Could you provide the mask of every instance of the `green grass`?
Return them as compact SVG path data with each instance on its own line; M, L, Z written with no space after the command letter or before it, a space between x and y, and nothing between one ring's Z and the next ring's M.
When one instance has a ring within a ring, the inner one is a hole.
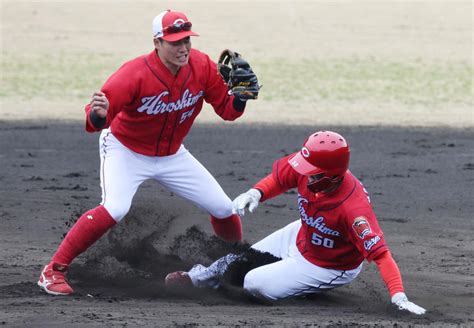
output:
M287 101L293 100L316 101L320 100L339 101L358 101L363 100L412 104L419 103L428 104L446 102L473 104L472 85L473 68L467 64L461 63L428 62L418 61L412 62L406 61L385 61L369 58L347 58L345 59L309 59L297 62L275 59L256 63L255 71L259 74L260 81L264 86L261 93L262 99Z
M21 100L29 100L35 98L54 100L83 99L88 98L93 91L100 88L109 75L115 71L121 64L123 59L109 54L53 54L48 56L36 54L28 55L16 55L3 53L1 62L2 82L0 89L0 97L16 97Z
M270 101L297 101L308 102L325 100L330 101L365 101L390 102L408 104L419 104L450 103L473 104L472 85L473 67L467 63L456 63L428 61L386 60L366 58L312 59L293 61L287 59L271 58L252 63L263 87L260 98ZM0 97L15 97L20 100L26 100L37 98L53 100L60 98L64 101L82 99L87 99L93 91L100 87L109 75L115 71L125 60L132 59L110 54L77 54L63 53L48 55L33 54L29 55L7 53L3 53L1 63L2 79L0 89Z

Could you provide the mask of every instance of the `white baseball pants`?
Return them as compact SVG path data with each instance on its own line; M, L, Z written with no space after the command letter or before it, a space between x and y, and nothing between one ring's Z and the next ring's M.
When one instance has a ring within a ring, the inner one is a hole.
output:
M311 263L303 257L297 248L296 243L297 234L301 226L301 221L297 220L278 230L252 246L253 248L263 252L268 252L277 257L282 258L279 261L253 269L245 275L243 288L255 296L276 300L297 296L325 291L351 283L362 270L362 264L352 270L336 270L323 268ZM201 287L217 288L220 284L219 280L232 262L238 259L240 255L228 254L207 267L200 264L195 264L188 273L195 287Z
M266 237L251 247L264 252L268 252L277 257L283 258L280 261L253 269L246 274L244 281L244 288L254 295L263 297L268 299L275 300L296 296L324 291L348 284L354 280L362 270L362 264L355 269L349 270L336 270L323 268L311 263L303 257L297 248L296 243L297 234L301 226L301 221L297 220Z
M119 142L113 135L109 129L104 129L100 136L100 180L102 192L102 200L101 204L105 207L112 217L118 222L127 214L131 206L132 200L140 184L149 179L155 179L170 191L189 200L212 215L217 218L225 218L232 215L232 209L231 200L208 170L182 145L176 154L162 157L146 156L134 152Z

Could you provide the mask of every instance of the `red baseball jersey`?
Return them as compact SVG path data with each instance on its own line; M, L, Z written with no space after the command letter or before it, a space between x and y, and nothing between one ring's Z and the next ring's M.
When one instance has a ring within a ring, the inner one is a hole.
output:
M379 226L371 205L368 194L361 182L348 170L344 176L344 180L337 190L329 194L320 193L314 194L307 187L308 177L299 174L287 163L291 155L278 160L274 163L272 175L274 180L278 183L282 192L297 187L298 191L298 205L302 226L297 237L297 246L302 255L309 261L321 267L342 270L355 269L365 258L369 261L388 249L384 239L383 233Z
M132 60L121 66L106 82L101 89L107 97L110 103L104 128L110 127L115 137L125 146L138 153L150 156L166 156L176 153L190 129L195 119L200 112L205 101L211 105L216 113L225 120L234 120L242 115L243 111L236 110L233 105L234 96L229 96L226 85L218 73L216 64L205 54L195 49L191 49L188 64L181 67L176 77L164 65L155 51ZM90 120L90 105L86 105L85 109L87 118L86 130L92 132L100 130L95 127Z

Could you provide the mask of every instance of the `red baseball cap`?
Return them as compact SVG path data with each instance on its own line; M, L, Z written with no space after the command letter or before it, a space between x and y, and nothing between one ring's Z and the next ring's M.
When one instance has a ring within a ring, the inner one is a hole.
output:
M154 38L161 38L166 41L172 42L180 40L189 36L197 36L199 35L191 30L192 24L188 19L184 13L176 11L170 10L166 10L155 17L152 24L152 27Z

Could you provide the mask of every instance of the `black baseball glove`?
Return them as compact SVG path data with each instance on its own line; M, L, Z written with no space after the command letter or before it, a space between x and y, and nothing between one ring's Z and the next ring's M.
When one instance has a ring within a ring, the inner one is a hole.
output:
M218 62L218 70L220 74L229 88L229 93L243 100L252 99L257 99L259 91L261 87L258 83L257 77L246 60L243 59L240 54L227 49L221 53Z

